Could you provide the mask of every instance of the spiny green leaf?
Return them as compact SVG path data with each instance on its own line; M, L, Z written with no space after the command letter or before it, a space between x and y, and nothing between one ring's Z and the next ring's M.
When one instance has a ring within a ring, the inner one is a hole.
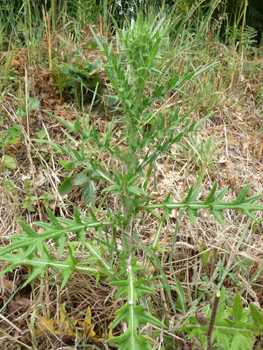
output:
M192 196L193 190L194 189L193 186L191 186L188 192L188 193L185 198L183 202L186 203L190 200L191 196Z
M129 311L129 307L130 307L129 303L127 301L121 308L116 311L115 312L115 313L117 316L113 322L111 326L111 329L114 329L119 323L128 318Z
M70 276L74 271L72 269L68 268L69 269L64 270L62 274L63 278L63 280L61 284L61 288L62 290L65 286Z
M222 213L222 212L215 210L216 209L211 209L210 212L210 214L214 215L215 218L220 222L222 226L225 226L224 217Z
M243 308L241 298L239 293L237 293L234 300L232 309L231 311L233 316L236 320L240 320L242 317Z
M42 266L41 266L32 270L29 276L29 277L23 285L22 288L23 288L30 282L35 278L38 276L40 276L44 277L46 270L46 266L44 265Z
M77 224L80 225L82 224L82 222L79 215L77 207L74 207L74 217L76 221Z
M148 194L141 189L135 186L131 185L132 186L128 186L128 191L136 195L141 196L145 196Z
M90 214L93 220L93 221L97 222L98 221L94 212L91 206L90 205L89 210Z
M217 195L216 193L216 197L218 200L222 200L223 196L224 196L228 189L228 186L224 187Z
M261 327L259 328L263 329L263 315L262 311L259 311L257 307L252 303L250 303L249 308L250 306L251 315L256 326Z
M26 234L30 237L37 237L38 235L31 227L23 222L24 221L19 220L19 223L21 227L25 230ZM13 234L12 239L16 238L16 236L19 236L24 238L23 236L19 235L14 235Z
M66 241L68 240L68 236L64 233L65 234L62 234L60 238L57 240L56 241L56 247L58 244L59 248L59 257L62 257L63 253L64 253Z
M242 210L242 212L245 216L246 215L252 219L253 221L258 222L257 218L252 214L251 213L250 211L246 210Z
M78 233L77 231L76 236L80 239L82 247L82 249L84 249L86 244L86 232L84 228L82 228Z
M193 225L196 226L197 224L195 218L197 216L195 211L189 208L188 207L186 211Z
M127 280L123 280L125 281L113 281L112 284L120 287L127 286L129 285L129 281Z
M251 331L250 335L248 334L244 335L241 333L237 334L232 341L230 350L250 350L254 343L255 343L255 339Z
M165 325L155 317L151 315L147 312L140 306L135 306L134 309L134 313L135 311L138 315L141 324L146 324L147 322L152 324L158 327L165 327Z
M243 203L245 198L250 186L250 184L247 184L241 191L238 195L236 199L232 202L235 204L238 204Z
M217 187L217 182L216 180L210 192L210 194L209 194L204 202L206 204L207 204L214 201L215 197L214 197Z
M168 298L175 313L176 311L171 295L171 291L167 278L159 261L155 254L143 244L138 236L134 233L133 236L135 239L139 244L147 253L154 261L157 265L161 273L162 278L164 282L166 292L168 296Z
M106 341L108 343L116 343L120 344L119 349L120 350L151 350L150 346L147 343L147 338L140 338L136 333L134 334L129 330L120 336L111 338Z
M63 226L60 224L58 219L57 218L49 208L47 206L46 210L49 217L51 221L53 226L57 229L63 229Z

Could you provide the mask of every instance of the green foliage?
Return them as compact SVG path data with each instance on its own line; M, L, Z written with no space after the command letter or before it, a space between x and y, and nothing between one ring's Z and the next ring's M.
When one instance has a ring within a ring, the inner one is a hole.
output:
M243 31L242 29L235 27L231 28L230 29L231 40L233 41L233 43L239 42L242 47L243 45L244 49L249 49L255 42L256 44L255 36L256 38L257 34L256 30L250 27L245 27Z
M18 108L16 112L16 115L21 118L24 119L26 118L27 112L27 110L29 115L33 110L40 108L39 107L39 101L38 99L34 99L30 98L28 102L28 103L27 107L25 103L24 105L21 104Z
M213 329L213 341L216 349L237 350L250 350L255 342L255 336L262 332L263 328L263 314L255 307L253 303L250 303L250 309L243 310L242 301L240 295L237 293L234 299L232 307L230 307L226 304L225 297L225 291L222 289L219 302L219 307L217 311L214 328ZM208 326L201 326L195 317L189 317L186 326L180 329L181 332L186 332L188 335L188 339L193 339L194 337L198 337L205 348L207 345L206 334ZM202 309L201 315L205 316L208 321L211 317L212 310L209 304Z
M92 99L97 86L97 91L100 96L103 92L103 85L101 79L97 76L98 71L98 67L100 60L98 57L95 62L91 63L90 64L87 52L84 52L80 45L76 45L76 50L71 53L68 58L69 63L65 63L63 62L59 65L54 65L53 74L55 79L54 83L59 87L60 91L63 91L72 87L77 103L80 103L80 99L81 89L84 88L85 89L85 93L89 99Z
M24 198L22 208L26 209L31 212L35 212L35 206L37 199L34 195L31 195L34 193L34 189L32 185L32 181L26 181L26 183L28 183L32 186L28 188L25 186L24 190L28 195ZM54 196L46 193L43 195L38 197L38 200L42 202L47 209L49 202ZM17 192L15 188L12 188L13 193L16 194L16 192ZM17 198L17 194L16 196L13 198Z
M70 17L74 17L76 21L80 22L81 27L82 26L86 26L98 19L99 14L101 9L101 5L96 5L96 2L93 0L71 0L68 4L67 9L68 7L68 14Z
M55 196L46 193L38 198L40 199L38 200L43 201L44 206L47 208L49 204L49 201Z
M62 286L64 286L69 277L74 271L82 273L92 274L96 275L98 271L95 266L86 266L87 262L85 261L78 263L75 257L75 251L69 246L69 258L63 261L56 261L50 254L50 250L45 243L48 239L53 239L58 249L60 258L65 250L65 246L68 239L67 232L75 232L77 236L84 245L86 244L85 236L90 228L94 227L96 230L101 231L103 226L112 225L112 221L99 221L95 218L80 218L76 208L74 211L75 220L62 219L64 218L57 219L48 207L47 209L51 222L50 224L35 222L36 225L45 229L43 234L36 233L32 228L21 221L20 223L25 231L24 233L12 236L13 243L1 249L0 260L8 261L11 265L5 270L0 273L2 274L11 270L16 266L23 264L30 265L35 268L32 274L25 284L37 276L45 274L45 269L49 266L55 269L59 269L63 271L63 279ZM95 256L100 264L108 266L97 252L90 246L93 256ZM9 253L17 249L16 254ZM63 227L60 222L64 224Z
M126 332L120 336L109 339L107 342L112 342L120 344L119 350L127 350L131 349L142 350L149 350L151 349L147 343L147 337L140 338L137 333L138 326L150 323L159 327L165 327L163 323L145 311L145 309L142 305L138 306L136 305L139 297L143 297L146 293L148 294L155 293L152 288L146 287L144 278L136 279L134 274L143 268L136 264L136 257L131 262L123 266L127 272L127 280L117 281L111 283L119 287L119 291L116 293L115 298L122 296L126 296L128 299L124 306L116 312L117 316L111 327L113 329L121 322L125 320L128 324L128 328Z
M9 180L7 180L4 187L8 193L12 194L12 195L14 202L17 202L19 198L18 190L15 186L15 183L13 181Z
M101 7L100 5L96 5L95 0L73 0L69 1L57 0L53 2L50 1L40 0L29 1L21 0L12 1L8 0L1 0L0 15L1 24L9 35L12 30L14 30L15 23L18 27L26 23L33 25L37 25L39 21L43 21L42 14L43 16L42 10L44 6L45 11L50 13L52 18L54 13L57 17L54 19L56 23L61 20L61 17L65 16L78 22L82 26L88 26L92 21L97 20ZM59 14L58 10L62 11Z
M13 127L11 127L7 130L7 134L5 138L4 137L4 133L2 132L0 133L2 150L3 154L0 165L3 169L7 168L14 169L16 168L16 162L14 158L10 156L5 154L5 148L9 145L13 144L14 145L18 143L20 137L21 131L21 126L13 123Z
M16 167L16 163L14 158L10 156L6 155L3 155L2 157L0 166L4 168L6 168L15 169Z
M210 254L208 249L207 248L207 247L202 245L200 249L200 254L201 252L200 257L202 262L205 268L207 268L208 265L210 261L214 256L214 254Z
M24 191L29 195L34 193L33 182L32 180L28 181L25 181L24 187Z
M26 209L31 212L34 212L35 210L34 205L33 207L34 202L38 199L35 196L29 195L25 197L24 202L22 206L22 208Z
M216 171L216 162L214 158L219 152L219 146L223 141L217 144L216 143L214 137L210 137L205 140L198 141L197 137L193 134L189 134L186 138L186 142L185 147L194 163L196 168L202 170L200 169L205 165L207 169L212 171L212 173Z

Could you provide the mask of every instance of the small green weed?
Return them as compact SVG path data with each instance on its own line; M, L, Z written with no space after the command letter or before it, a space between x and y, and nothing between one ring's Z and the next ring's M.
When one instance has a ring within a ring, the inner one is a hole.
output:
M89 100L93 100L94 92L97 86L97 93L100 97L103 93L103 85L101 80L97 74L99 70L98 67L100 61L98 57L94 63L90 63L87 51L84 52L80 45L76 45L76 50L71 53L68 58L69 63L65 63L63 62L59 65L54 65L53 74L55 79L54 82L59 88L60 91L62 92L70 88L73 92L77 103L80 107L80 99L82 92L83 88L85 93L84 98L86 95Z
M13 123L13 127L11 127L7 130L7 134L5 138L3 132L0 133L2 150L3 155L2 156L1 161L1 165L0 165L3 169L3 172L5 172L5 168L15 169L16 167L16 162L14 158L6 154L5 153L5 148L9 145L13 144L14 145L18 143L20 137L21 131L21 126Z

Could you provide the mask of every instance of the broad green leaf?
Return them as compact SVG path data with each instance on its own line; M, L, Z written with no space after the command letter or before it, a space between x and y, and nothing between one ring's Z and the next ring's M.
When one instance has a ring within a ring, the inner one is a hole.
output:
M82 193L85 204L90 205L94 205L94 197L96 193L96 187L93 181L89 181L88 183L87 181L83 187Z
M2 161L2 166L12 169L15 169L16 167L16 163L14 158L10 156L6 155L5 154L2 158L1 163Z
M81 185L85 183L89 180L88 176L84 173L83 172L77 175L76 176L73 181L74 184L77 185Z
M40 108L39 107L39 99L30 99L29 105L29 109L30 111L36 109Z
M46 131L44 129L40 130L40 131L35 133L40 139L46 136Z
M73 188L71 182L72 177L67 177L62 183L60 187L59 188L59 193L63 195L72 192Z
M19 138L18 137L14 137L12 138L7 138L5 139L5 143L4 147L5 147L10 144L16 144L18 142Z
M69 161L63 160L59 160L59 163L66 169L72 171L74 169L74 165L77 165L75 161Z
M7 137L10 138L16 137L20 135L21 131L14 127L10 127L7 132Z

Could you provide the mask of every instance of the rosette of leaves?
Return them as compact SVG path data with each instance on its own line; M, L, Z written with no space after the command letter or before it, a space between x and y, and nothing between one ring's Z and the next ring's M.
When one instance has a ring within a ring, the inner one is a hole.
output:
M68 60L72 63L67 63L63 62L59 65L55 65L53 72L55 78L55 82L59 87L61 91L72 88L74 93L77 98L77 102L79 102L79 98L81 91L82 86L84 90L83 96L87 96L91 100L97 85L97 95L103 95L103 84L99 76L98 77L100 59L98 57L95 61L91 63L88 56L87 52L83 50L80 45L76 45L76 50L69 55ZM94 47L97 44L92 43Z

